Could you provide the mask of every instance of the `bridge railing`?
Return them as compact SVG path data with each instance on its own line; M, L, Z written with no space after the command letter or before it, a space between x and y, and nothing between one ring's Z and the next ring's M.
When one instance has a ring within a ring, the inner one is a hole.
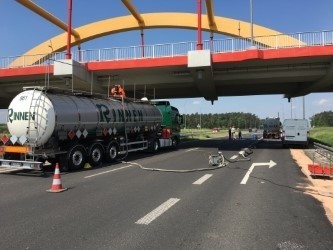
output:
M261 50L311 46L320 46L333 45L333 31L320 31L316 32L306 32L290 34L284 34L268 36L260 36L254 37L252 45L250 38L229 38L217 40L209 40L203 41L203 48L209 50L214 54L219 53L224 53L237 52L249 50L253 46ZM186 42L172 43L139 46L121 47L86 50L76 51L72 51L72 58L77 61L84 63L86 62L103 61L137 60L147 58L157 58L168 57L185 56L188 52L196 49L197 41ZM50 54L30 55L7 57L0 57L0 68L10 68L36 66L51 64L56 60L66 59L64 51Z

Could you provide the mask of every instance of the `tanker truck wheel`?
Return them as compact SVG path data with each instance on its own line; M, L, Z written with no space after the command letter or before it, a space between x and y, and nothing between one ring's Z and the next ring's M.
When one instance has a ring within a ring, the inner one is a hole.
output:
M104 153L104 149L102 144L98 143L95 143L90 146L88 151L89 153L89 163L94 167L100 166L103 160Z
M175 138L172 138L172 149L176 150L178 147L179 143L179 139L177 137L173 137Z
M158 139L153 139L150 143L150 145L148 147L149 152L153 153L157 153L159 149L159 143Z
M75 145L70 148L67 155L68 165L69 170L74 171L78 170L83 168L86 162L86 159L87 155L84 146L77 144L79 145Z
M119 147L118 143L114 141L111 142L107 145L105 153L105 157L106 161L110 163L110 162L114 162L116 159L118 155Z

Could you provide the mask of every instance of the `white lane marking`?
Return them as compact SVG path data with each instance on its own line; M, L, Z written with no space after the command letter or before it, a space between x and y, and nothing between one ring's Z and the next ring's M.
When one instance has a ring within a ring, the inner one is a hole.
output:
M193 150L198 150L200 148L194 148L186 150L186 152L195 151Z
M234 155L229 159L233 159L232 160L237 158L238 156L239 155Z
M240 184L246 184L248 179L249 178L251 173L253 170L255 166L255 164L252 164L251 166L244 177L243 178Z
M255 166L266 166L266 164L269 168L269 169L277 165L276 164L274 161L270 160L270 162L264 163L253 163L249 169L246 174L243 178L240 184L246 184L248 179L249 179L250 175L253 170Z
M134 223L139 224L147 225L149 224L154 220L165 212L179 201L181 199L175 198L171 198L165 202L155 209L153 210L145 216L140 219L136 222Z
M6 173L18 171L21 171L22 169L8 168L0 168L0 173Z
M191 184L197 185L200 185L212 176L212 174L207 174L203 176Z
M126 166L114 169L107 171L102 172L95 174L83 177L85 178L89 178L104 174L116 171L130 167L134 166L133 165L129 165L127 166Z

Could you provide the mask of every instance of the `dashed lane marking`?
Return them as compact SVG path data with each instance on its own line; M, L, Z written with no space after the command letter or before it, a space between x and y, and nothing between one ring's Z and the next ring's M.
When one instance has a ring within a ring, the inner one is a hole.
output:
M171 198L153 210L145 216L134 223L138 224L147 225L151 223L154 220L165 212L179 201L181 199L175 198Z
M191 184L197 185L200 185L212 176L212 174L207 174L203 176Z
M0 173L7 173L19 171L24 170L22 169L8 168L4 167L3 169L1 166L0 171Z
M102 172L95 174L83 177L85 178L89 178L104 174L107 174L108 173L117 171L123 169L134 166L132 165L128 165L126 166L114 169L107 171Z
M233 155L230 159L234 160L235 159L239 156L237 155Z
M200 148L194 148L186 150L186 152L195 151L193 150L198 150Z

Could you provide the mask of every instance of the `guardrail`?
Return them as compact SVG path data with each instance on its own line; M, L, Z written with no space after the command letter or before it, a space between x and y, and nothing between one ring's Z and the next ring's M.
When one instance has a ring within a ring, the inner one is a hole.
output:
M76 51L72 51L72 58L77 61L83 63L89 62L104 61L137 60L147 58L157 58L182 56L187 55L188 51L196 50L197 41L190 41L188 42L171 43L139 46L121 47L107 48ZM324 46L333 44L333 31L329 31L307 32L288 34L284 34L268 36L260 36L254 37L254 41L256 48L262 50L310 46ZM8 68L21 67L38 66L51 64L55 61L65 59L66 52L57 52L50 54L28 55L23 55L8 57L0 57L0 68ZM236 52L245 51L251 49L251 43L250 38L228 38L217 40L207 40L203 41L203 49L210 50L214 54L219 53Z
M332 165L333 157L333 148L319 143L314 142L314 145L316 149L315 152L323 157L328 161L330 166ZM315 158L315 153L314 155L314 157L313 162Z
M333 156L333 148L317 143L313 142L315 147L317 149L313 151L312 159L313 163L308 165L308 169L310 172L313 178L315 178L319 176L324 177L329 177L329 178L333 177L333 168L332 164Z

